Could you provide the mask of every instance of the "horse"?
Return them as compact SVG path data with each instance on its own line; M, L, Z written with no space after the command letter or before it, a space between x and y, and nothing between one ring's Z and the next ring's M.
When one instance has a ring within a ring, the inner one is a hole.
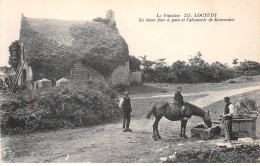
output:
M149 119L153 113L154 117L155 115L155 120L153 124L153 136L154 140L157 140L162 138L159 134L158 129L158 125L160 120L163 116L169 120L174 121L182 120L181 121L181 130L180 137L188 138L187 137L185 133L187 122L188 120L192 115L202 117L204 121L204 122L208 127L212 127L212 124L210 116L208 110L207 112L196 106L187 102L184 102L185 109L184 113L184 117L181 116L180 108L177 104L165 102L161 102L157 104L153 104L152 109L147 113L146 118Z

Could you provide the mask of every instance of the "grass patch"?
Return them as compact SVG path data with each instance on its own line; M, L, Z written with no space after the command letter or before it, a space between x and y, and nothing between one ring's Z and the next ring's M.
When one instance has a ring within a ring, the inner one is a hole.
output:
M182 93L192 93L210 91L220 91L234 89L238 89L242 87L246 87L257 86L259 85L259 76L256 76L252 77L240 77L236 78L237 83L231 83L233 84L228 83L228 81L221 83L207 83L189 84L170 84L166 83L154 84L143 84L147 86L149 86L152 90L152 88L163 89L167 91L168 92L172 92L172 93L176 91L177 87L182 87Z
M143 94L148 94L155 93L153 94L160 93L166 93L170 90L160 87L151 86L150 84L142 84L144 85L131 86L129 90L130 94L138 95Z
M255 82L259 82L259 76L243 76L239 77L231 79L224 81L222 82L229 83L240 83Z

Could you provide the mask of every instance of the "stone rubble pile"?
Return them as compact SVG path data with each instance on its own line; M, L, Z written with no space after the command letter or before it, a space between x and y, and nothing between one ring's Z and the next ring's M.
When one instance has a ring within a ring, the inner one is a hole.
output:
M236 141L226 142L222 140L224 139L219 139L208 142L204 141L190 142L181 147L183 148L174 149L174 151L171 156L165 157L161 157L162 162L171 163L227 163L225 162L232 163L242 163L247 162L252 163L259 162L258 160L260 156L260 140L256 141L250 138L241 138Z

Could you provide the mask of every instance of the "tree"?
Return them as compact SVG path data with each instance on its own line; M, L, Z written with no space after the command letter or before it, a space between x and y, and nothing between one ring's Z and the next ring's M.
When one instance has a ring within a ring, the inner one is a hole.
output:
M1 68L0 66L0 71L1 71L6 75L13 75L14 73L13 68L12 67L2 66Z
M210 79L207 78L209 77L208 70L207 71L209 64L207 63L201 58L202 56L201 52L198 52L195 56L189 59L189 62L191 66L191 70L189 71L192 82L196 83L201 82L206 82Z
M192 67L193 66L201 66L206 62L200 57L202 56L201 52L198 52L195 56L189 59L189 61Z
M8 63L11 65L15 72L17 72L20 61L20 46L18 41L17 40L13 42L12 43L9 47L9 52L10 54Z
M218 82L228 79L233 78L235 75L234 71L225 64L220 63L220 62L217 61L213 63L210 66L209 70L210 80L208 81L213 82Z
M141 61L135 57L130 55L129 56L129 67L130 71L134 72L142 70L140 69L141 63Z
M170 66L167 66L165 62L165 58L158 59L157 61L153 62L154 68L151 67L152 61L147 61L146 56L142 57L142 63L143 67L142 72L142 78L144 82L175 83L190 83L213 82L219 82L227 79L234 78L236 75L235 71L228 66L227 64L223 64L219 62L215 62L210 65L202 59L202 55L199 51L195 56L190 58L188 63L179 60L175 62ZM241 64L245 68L249 68L251 65L251 69L258 70L260 74L260 67L255 63L250 62L251 63Z
M155 69L154 67L155 74L154 81L157 82L163 83L165 82L169 82L168 78L169 68L166 64L165 59L166 61L166 58L162 58L157 60L156 59L155 65Z
M151 68L155 63L154 61L150 61L145 58L147 57L145 54L144 56L140 56L141 60L141 66L145 69Z
M162 68L166 67L166 61L165 63L166 58L160 58L162 59L158 59L155 63L154 61L155 67L156 68Z
M171 70L177 70L185 67L186 66L186 62L185 61L181 61L179 60L175 62L174 62L171 67Z
M169 82L176 83L191 83L189 76L189 72L191 67L188 65L187 65L185 61L181 61L179 60L175 62L174 62L170 68L168 75L168 78Z
M260 74L260 64L258 62L247 60L249 61L241 62L239 63L241 64L234 69L242 75L248 75L252 76Z

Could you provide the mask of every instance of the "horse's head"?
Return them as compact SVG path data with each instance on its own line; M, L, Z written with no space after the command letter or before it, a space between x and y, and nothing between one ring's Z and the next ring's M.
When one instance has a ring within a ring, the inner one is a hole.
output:
M203 119L205 124L210 128L211 126L212 128L211 116L210 118L209 110L204 117Z

